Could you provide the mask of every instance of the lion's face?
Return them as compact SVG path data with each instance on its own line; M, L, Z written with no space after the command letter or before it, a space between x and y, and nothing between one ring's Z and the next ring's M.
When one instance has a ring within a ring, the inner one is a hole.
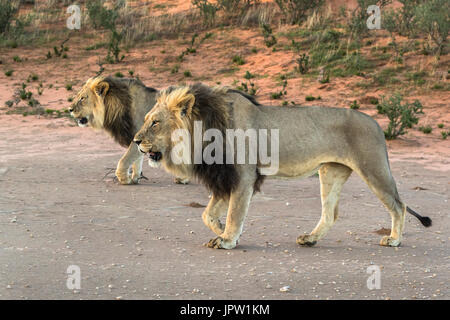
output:
M163 159L170 156L171 132L175 129L174 124L168 111L156 105L146 116L144 125L135 136L134 141L138 144L139 150L143 153L148 154L149 158L149 164L152 166L157 167Z
M194 96L190 94L181 99L167 99L167 95L162 93L156 104L150 112L145 117L145 122L141 129L135 134L134 142L138 145L139 149L142 153L148 154L149 158L149 164L157 168L161 162L169 159L172 147L172 142L171 137L174 130L181 128L185 128L189 122L190 112L194 103Z
M71 115L77 122L80 127L90 126L96 128L102 128L104 119L105 108L103 99L108 89L108 84L102 80L104 78L90 78L77 95L69 109Z

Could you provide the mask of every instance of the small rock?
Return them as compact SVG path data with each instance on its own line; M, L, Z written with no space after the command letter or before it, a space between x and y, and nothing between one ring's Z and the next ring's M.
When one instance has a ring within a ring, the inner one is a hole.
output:
M280 288L280 292L289 292L290 290L290 286L284 286Z

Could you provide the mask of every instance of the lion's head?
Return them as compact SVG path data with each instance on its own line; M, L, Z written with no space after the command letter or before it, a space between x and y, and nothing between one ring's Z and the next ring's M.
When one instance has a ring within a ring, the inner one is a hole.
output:
M230 126L229 104L224 99L229 89L223 88L213 88L200 84L196 84L191 86L171 87L160 92L154 107L146 116L144 125L136 134L134 140L141 152L148 154L150 166L157 166L163 164L166 169L174 174L182 174L198 178L217 196L227 196L236 185L239 177L234 165L223 163L206 164L202 159L202 163L196 163L194 159L194 147L190 148L191 163L175 164L172 160L172 150L177 143L172 140L172 133L177 129L185 129L191 137L191 147L194 143L194 138L193 130L195 121L202 121L202 133L209 129L214 128L225 134L226 129Z
M90 126L96 128L103 128L104 123L105 111L104 99L109 89L109 84L103 77L89 78L86 83L78 93L69 109L69 111L80 127Z
M189 87L174 89L172 87L161 92L158 96L156 105L153 108L145 117L145 123L135 136L134 141L138 144L141 152L149 154L149 163L153 166L159 166L160 162L170 159L170 155L173 145L171 138L172 132L176 129L183 128L190 129L191 125L193 107L195 102L195 98L193 94L189 92Z
M132 98L130 92L130 85L136 83L145 88L141 82L133 79L122 79L110 77L97 77L89 79L78 93L74 101L69 110L72 115L80 127L90 126L97 129L104 129L110 133L120 145L127 147L132 140L136 129L133 120L133 116L131 110ZM148 90L156 91L153 88Z

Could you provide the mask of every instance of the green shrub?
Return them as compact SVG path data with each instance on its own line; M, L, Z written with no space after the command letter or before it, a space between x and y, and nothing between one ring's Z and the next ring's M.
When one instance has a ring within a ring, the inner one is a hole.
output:
M102 28L110 30L115 28L116 21L118 17L118 12L119 6L117 6L112 9L108 9L103 6L104 1L100 0L93 0L91 1L86 1L86 6L88 13L89 18L94 28ZM115 4L118 5L119 1Z
M272 32L272 28L267 24L263 23L262 22L261 27L264 39L264 42L267 47L271 47L275 45L277 43L277 39L275 37Z
M2 34L9 30L11 26L11 23L15 14L18 12L19 7L15 5L18 2L7 0L0 0L0 34Z
M442 131L441 132L442 139L445 139L443 140L447 139L447 138L450 133L450 132Z
M119 33L116 29L112 29L110 34L110 38L108 46L108 51L106 59L106 62L111 63L111 64L121 62L125 57L124 55L120 55L121 50L120 47L120 43L123 39L123 32Z
M444 127L444 124L442 123L440 123L436 126L441 129Z
M436 57L439 58L445 45L450 27L449 19L450 7L450 2L447 0L428 0L430 1L425 1L417 7L415 12L417 19L417 25L420 31L424 32L434 43L436 47L434 49Z
M232 57L233 64L234 63L238 65L242 65L245 64L245 60L239 55L236 55Z
M379 101L377 98L373 97L371 97L369 101L371 103L369 104L378 105Z
M427 75L427 72L425 71L417 71L419 72L408 73L406 74L406 78L410 81L414 82L414 84L419 85L419 86L425 84L426 80L424 79Z
M217 10L222 10L228 18L238 15L240 12L240 8L243 2L246 2L243 0L217 0Z
M43 85L44 84L40 83L37 89L38 95L42 95L44 90Z
M359 109L360 107L359 102L358 104L357 100L354 100L352 104L350 106L351 109Z
M274 0L280 9L284 16L284 18L288 23L295 24L300 24L306 20L310 13L314 10L320 9L324 2L323 0Z
M192 77L192 75L190 71L189 70L185 70L187 71L184 71L183 75L185 76L183 77Z
M374 85L385 86L389 84L395 84L401 82L394 76L399 73L397 68L388 67L383 69L373 75L373 79L372 82Z
M115 77L122 78L125 76L120 72L116 72L115 75Z
M416 34L417 30L416 8L425 0L399 0L400 3L402 3L402 7L398 9L397 14L398 24L399 30L398 30L400 34L405 36L412 37Z
M33 73L29 75L27 79L27 82L30 82L39 80L39 76L37 74Z
M72 91L72 84L69 83L65 85L66 90L68 91Z
M305 98L306 101L310 101L321 100L321 97L320 96L316 97L315 97L311 95L307 95Z
M279 92L273 93L271 94L271 98L274 99L278 99L282 98L282 97L287 95L287 91L286 88L288 83L287 80L287 76L285 75L281 75L280 78L281 81L282 79L282 88Z
M246 79L246 82L241 82L241 85L237 87L237 89L247 93L254 96L255 94L256 96L257 89L255 85L251 79L255 78L255 75L250 73L251 72L247 71L246 72L244 76L244 79Z
M56 58L57 57L67 58L67 54L64 52L66 52L70 49L64 44L68 41L69 41L69 38L67 38L60 44L59 48L56 46L53 47L53 51ZM49 50L46 57L48 59L52 58L52 54Z
M198 52L196 51L198 50L194 47L196 39L198 36L198 34L196 32L192 37L190 46L185 49L177 58L178 61L182 62L185 56L191 54ZM204 41L205 37L201 40Z
M360 76L364 74L363 73L362 71L370 67L372 65L358 52L356 51L351 54L347 56L346 56L344 60L345 70L348 75L356 75Z
M5 73L6 76L8 77L12 76L12 75L14 71L15 70L7 70Z
M22 87L19 91L19 95L20 99L25 100L30 100L32 96L32 92L26 90L27 86L25 83L22 83Z
M327 29L322 31L318 31L310 34L304 44L313 43L307 47L309 47L310 63L312 67L322 66L327 65L344 58L346 54L345 50L344 50L340 41L342 34L334 30ZM299 51L300 45L293 41L292 45L296 47L296 51Z
M28 102L28 104L29 106L34 107L40 104L41 103L37 100L33 98L31 98Z
M420 131L426 134L430 134L432 131L432 127L428 125L427 126L423 126L419 127L419 131Z
M96 29L100 27L110 31L108 46L108 51L106 59L106 62L111 63L117 63L123 60L125 56L120 54L121 51L120 46L124 36L124 30L121 31L117 30L116 22L119 16L119 10L125 5L125 1L116 1L114 6L112 9L108 9L103 6L103 0L95 0L87 2L88 14L91 22Z
M241 82L241 85L237 87L237 89L247 93L253 96L255 96L257 91L257 89L252 81L247 82L249 83Z
M215 23L216 14L219 9L217 6L211 3L207 0L192 0L192 5L198 9L203 20L203 23L207 26L211 26Z
M301 54L298 55L300 56L296 59L297 65L297 71L301 73L301 74L305 74L308 72L309 68L309 55L308 55L305 53Z
M439 83L435 83L431 88L431 89L436 90L443 90L445 88L444 84Z
M171 69L171 73L173 74L178 73L179 69L180 66L178 64L176 65Z
M382 97L382 101L377 107L379 113L387 116L390 122L386 131L384 132L386 139L390 140L406 133L406 129L411 127L419 121L417 115L423 113L423 105L417 100L412 103L407 103L402 104L403 96L397 93L388 98Z
M396 40L395 34L400 31L399 30L400 28L398 24L398 19L399 19L397 14L394 10L390 9L392 10L387 10L382 16L382 24L384 29L388 31L392 41L392 45L396 54L396 58L398 59L400 55L400 51L397 43Z

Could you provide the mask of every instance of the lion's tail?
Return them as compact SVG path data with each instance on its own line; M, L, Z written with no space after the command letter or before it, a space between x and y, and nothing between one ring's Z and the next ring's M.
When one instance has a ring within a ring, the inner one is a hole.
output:
M406 207L407 211L418 219L425 227L429 227L432 225L432 221L429 217L423 216L422 216L410 208L408 207Z

